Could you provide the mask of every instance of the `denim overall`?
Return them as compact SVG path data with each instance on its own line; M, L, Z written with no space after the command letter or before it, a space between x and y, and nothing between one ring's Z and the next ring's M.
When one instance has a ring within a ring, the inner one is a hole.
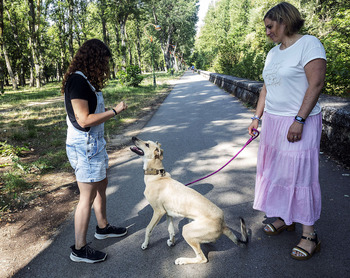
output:
M66 147L67 155L71 165L75 171L77 181L82 182L98 182L106 178L106 170L108 167L108 156L106 150L106 142L104 138L104 123L91 127L89 131L87 132L82 131L75 128L70 121L67 114L66 122L68 127L67 132ZM96 90L87 79L87 77L80 71L74 72L84 77L96 95L97 99L97 106L94 114L105 112L104 100L103 97L102 92L96 92Z

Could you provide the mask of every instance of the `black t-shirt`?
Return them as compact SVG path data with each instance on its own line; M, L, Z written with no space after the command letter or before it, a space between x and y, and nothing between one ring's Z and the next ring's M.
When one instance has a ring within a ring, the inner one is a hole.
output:
M75 115L71 102L72 99L82 99L88 101L89 111L90 114L94 113L96 109L97 105L97 98L95 92L93 91L85 78L79 74L73 73L68 79L65 86L65 104L67 113L70 120L74 127L82 131L86 132L90 130L90 127L86 128L81 127L76 120Z

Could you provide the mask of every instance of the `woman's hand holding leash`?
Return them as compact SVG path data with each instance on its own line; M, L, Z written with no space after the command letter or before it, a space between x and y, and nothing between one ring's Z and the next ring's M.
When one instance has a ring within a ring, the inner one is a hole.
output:
M256 134L256 132L258 128L260 119L255 118L252 122L248 128L249 135L253 136L253 138Z

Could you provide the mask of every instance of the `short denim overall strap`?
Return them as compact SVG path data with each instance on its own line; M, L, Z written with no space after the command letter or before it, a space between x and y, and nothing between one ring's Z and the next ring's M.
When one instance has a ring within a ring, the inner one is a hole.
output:
M94 113L96 114L105 112L104 99L102 93L103 92L97 92L96 90L88 80L86 76L81 72L79 71L74 72L84 77L88 83L90 87L96 95L97 101L97 105ZM104 123L102 123L99 125L91 127L88 133L98 135L98 137L103 137L104 133ZM71 124L70 124L71 126L73 125Z

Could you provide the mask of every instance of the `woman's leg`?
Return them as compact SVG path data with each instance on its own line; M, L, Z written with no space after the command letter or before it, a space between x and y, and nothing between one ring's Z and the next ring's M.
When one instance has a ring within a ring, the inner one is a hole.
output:
M98 226L96 227L95 238L100 239L105 239L111 237L119 237L123 236L127 234L127 229L124 227L118 227L111 225L107 222L106 207L106 191L108 183L108 178L106 178L100 182L98 182L97 191L96 197L94 201L93 206L97 221Z
M301 239L298 245L296 246L298 246L307 251L308 251L308 253L312 254L316 247L316 242L305 239ZM306 237L314 239L316 236L315 231L313 226L302 225L303 232L303 236ZM293 250L293 254L296 256L304 256L301 253Z
M88 226L90 220L91 212L92 205L97 194L97 190L98 186L94 183L87 183L77 182L80 192L79 201L75 213L75 219L74 223L75 229L75 247L78 251L82 247L86 245L86 237Z
M105 179L101 181L96 183L97 185L97 192L93 205L97 221L98 226L102 229L106 227L108 223L107 219L106 210L106 191L108 183L108 178L106 177Z

